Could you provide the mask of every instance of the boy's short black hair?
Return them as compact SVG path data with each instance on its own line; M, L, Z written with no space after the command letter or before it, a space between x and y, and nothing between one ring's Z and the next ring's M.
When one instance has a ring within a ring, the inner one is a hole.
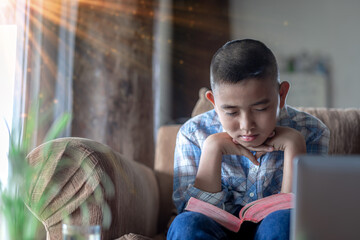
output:
M214 90L216 85L222 83L234 83L251 78L262 79L272 78L275 81L279 81L278 76L278 69L276 59L271 50L263 43L259 41L251 39L245 39L241 40L235 40L228 42L215 53L212 59L210 69L210 81L212 90Z

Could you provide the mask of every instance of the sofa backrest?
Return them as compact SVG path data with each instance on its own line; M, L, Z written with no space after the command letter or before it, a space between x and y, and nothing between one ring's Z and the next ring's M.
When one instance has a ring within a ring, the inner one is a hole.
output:
M175 207L172 201L173 181L174 152L177 133L181 126L182 125L169 125L161 127L158 131L156 147L155 156L154 168L159 188L160 206L159 212L158 225L158 232L164 232L171 217L172 216L176 215Z
M298 108L299 110L307 112L320 119L330 130L329 154L360 154L360 109L337 109L315 108ZM173 180L173 165L176 136L181 125L171 125L167 126L162 126L158 131L154 166L156 173L160 191L160 220L159 224L160 230L166 227L166 224L170 217L176 210L172 202ZM204 94L207 89L201 89L199 95L199 99L193 111L192 116L195 116L211 109L212 109L212 105L205 99Z
M298 108L299 110L307 112L314 116L318 118L328 127L330 131L329 154L333 155L356 154L360 154L360 109L337 109L315 108Z

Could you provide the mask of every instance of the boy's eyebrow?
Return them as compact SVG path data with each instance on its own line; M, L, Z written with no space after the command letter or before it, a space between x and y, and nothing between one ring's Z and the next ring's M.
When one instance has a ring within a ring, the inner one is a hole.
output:
M250 105L250 106L254 106L266 104L270 102L270 100L268 99L264 99L262 100L261 100ZM220 106L222 107L220 108L225 109L230 109L239 108L239 106L232 105L226 104L224 104Z

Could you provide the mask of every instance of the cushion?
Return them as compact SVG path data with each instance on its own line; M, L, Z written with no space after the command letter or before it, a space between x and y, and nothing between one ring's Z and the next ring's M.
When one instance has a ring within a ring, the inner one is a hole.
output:
M205 87L204 87L199 90L199 98L196 104L195 105L191 115L193 117L210 110L213 109L213 105L212 104L205 96L205 94L209 89Z
M176 209L174 205L172 200L173 184L173 166L174 152L176 140L177 133L181 125L168 125L160 127L157 134L157 138L155 156L155 163L154 168L159 187L160 199L160 206L161 206L159 214L158 231L163 232L168 228L169 220L174 213L176 213Z

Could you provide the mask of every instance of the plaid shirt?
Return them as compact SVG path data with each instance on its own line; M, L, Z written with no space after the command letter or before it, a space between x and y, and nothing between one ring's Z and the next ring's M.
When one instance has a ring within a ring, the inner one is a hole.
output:
M184 209L186 204L190 197L194 197L222 208L231 213L235 212L237 208L255 200L280 192L282 182L284 153L281 151L276 151L263 155L259 160L261 166L256 166L247 158L243 156L233 155L224 155L222 159L221 180L222 188L221 192L213 193L205 192L193 186L199 165L199 162L204 141L210 135L224 131L215 110L212 110L195 117L186 122L181 128L178 133L175 151L174 170L174 185L173 200L178 211L180 214ZM308 114L285 105L281 110L277 125L290 127L295 129L302 133L305 138L306 142L307 153L318 154L327 154L330 134L328 128L318 119Z

